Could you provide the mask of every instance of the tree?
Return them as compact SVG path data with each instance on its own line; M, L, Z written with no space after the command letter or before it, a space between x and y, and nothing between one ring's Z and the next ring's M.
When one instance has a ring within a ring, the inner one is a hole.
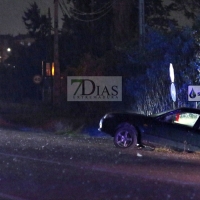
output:
M33 50L31 53L31 55L29 55L30 59L28 59L35 63L36 61L35 66L41 66L42 61L51 62L52 62L53 58L53 39L51 36L52 25L51 21L51 17L50 8L48 11L48 15L41 15L40 10L37 4L35 2L31 4L30 3L30 8L29 8L24 12L24 16L22 16L22 18L27 29L30 35L36 39L35 43L29 48ZM29 67L30 67L34 64L33 63L29 63ZM35 58L33 59L31 59L31 58Z
M157 0L151 1L153 0L145 0L145 16L146 24L148 27L155 28L163 30L169 30L169 27L172 26L177 26L177 20L173 19L171 19L170 15L170 11L167 6L163 4L163 0Z
M76 0L78 1L66 1L61 4L64 16L63 21L62 34L74 40L74 46L79 52L82 51L81 53L92 53L90 54L101 56L106 50L110 48L110 24L111 18L110 20L111 3L106 0L100 0L94 1L90 0L86 1Z
M138 41L139 33L139 5L138 0L133 1L131 0L116 0L113 4L113 24L114 28L113 33L113 37L111 37L115 39L115 44L119 45L124 43L126 47L129 42L130 45L130 41ZM177 21L173 19L170 18L169 11L165 5L163 5L163 1L161 0L146 0L144 1L145 25L146 27L150 27L159 29L164 30L168 30L171 25L177 25Z
M32 4L30 4L30 8L28 10L24 12L24 16L22 18L25 25L30 35L36 38L41 38L45 37L51 33L52 26L51 24L51 20L50 11L49 9L48 16L40 14L40 9L39 9L37 4L35 2Z
M169 90L171 82L169 76L169 64L173 63L175 71L175 81L177 92L177 101L176 105L179 107L188 105L187 96L187 85L195 83L195 70L192 65L193 60L196 47L194 39L192 34L192 30L186 28L181 30L175 28L169 32L164 34L163 32L155 30L149 30L146 41L145 50L145 54L141 57L142 61L146 67L146 70L143 69L143 73L139 73L133 72L134 76L129 78L126 84L126 89L127 93L133 97L135 103L131 106L136 110L148 114L160 112L172 108L172 101L170 95L170 90ZM134 57L130 57L133 64L142 62L138 58L135 53L133 53Z
M85 38L79 41L85 41L87 44L83 46L88 47L89 51L102 53L109 49L115 48L120 49L125 47L130 46L130 43L138 40L139 32L139 17L138 0L114 0L116 1L108 0L87 0L83 1L79 0L75 1L67 1L65 0L62 7L65 14L63 26L63 30L64 30L71 34L76 34ZM169 11L165 5L164 7L162 0L158 0L154 1L150 0L145 0L145 21L147 26L155 27L164 30L168 29L171 24L177 25L176 21L170 18ZM79 45L80 48L83 45Z
M171 3L167 6L168 8L168 10L173 11L179 11L183 13L188 19L192 19L193 20L199 15L200 7L200 0L183 0L185 1L179 0L171 0Z
M195 40L196 46L196 51L194 57L194 59L192 63L193 67L196 71L197 73L196 80L196 84L199 84L200 82L200 16L198 16L194 22L193 27L193 36Z

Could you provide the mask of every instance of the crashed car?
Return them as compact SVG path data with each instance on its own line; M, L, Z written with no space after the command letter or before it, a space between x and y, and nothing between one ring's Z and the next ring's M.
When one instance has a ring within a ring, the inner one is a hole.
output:
M142 114L127 112L119 113L109 113L104 116L100 121L98 130L105 133L110 135L114 138L114 142L115 146L122 148L127 148L132 145L137 146L141 146L145 143L150 143L163 145L166 147L173 147L179 149L192 151L196 151L200 150L200 111L199 109L183 107L184 108L180 108L171 110L161 113L153 115L147 116Z

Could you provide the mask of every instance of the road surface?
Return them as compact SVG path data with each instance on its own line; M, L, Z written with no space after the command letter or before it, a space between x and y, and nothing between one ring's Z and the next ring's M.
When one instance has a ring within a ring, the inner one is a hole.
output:
M13 130L0 129L0 199L25 200L124 200L128 199L133 200L179 199L200 199L200 153L182 153L166 151L148 151L131 148L124 150L115 148L111 137L104 137L74 136L56 135L52 133L22 132Z

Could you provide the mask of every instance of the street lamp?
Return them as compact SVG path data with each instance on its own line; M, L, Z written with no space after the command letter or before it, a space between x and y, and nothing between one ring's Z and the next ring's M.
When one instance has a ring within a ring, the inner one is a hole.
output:
M11 48L7 48L7 52L11 52Z

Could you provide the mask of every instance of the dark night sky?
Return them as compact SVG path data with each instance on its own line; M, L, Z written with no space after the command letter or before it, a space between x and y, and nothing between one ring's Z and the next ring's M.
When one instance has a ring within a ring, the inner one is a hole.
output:
M17 35L20 33L24 34L27 33L25 26L22 20L22 17L27 8L30 8L30 3L36 2L38 6L41 10L41 14L47 14L49 7L51 10L51 15L53 19L53 5L54 0L0 0L0 34L6 34ZM174 13L173 15L178 16L176 17L180 20L178 21L183 21L183 17ZM59 19L63 17L61 13L59 15ZM171 0L164 0L166 3ZM186 25L184 20L184 24L181 25ZM60 22L61 24L61 19Z
M41 14L47 14L49 6L51 10L52 19L53 17L53 5L54 0L0 0L0 34L7 34L16 35L20 33L27 33L25 26L22 20L22 17L27 8L30 8L30 3L36 2L39 8L40 10L41 8Z

